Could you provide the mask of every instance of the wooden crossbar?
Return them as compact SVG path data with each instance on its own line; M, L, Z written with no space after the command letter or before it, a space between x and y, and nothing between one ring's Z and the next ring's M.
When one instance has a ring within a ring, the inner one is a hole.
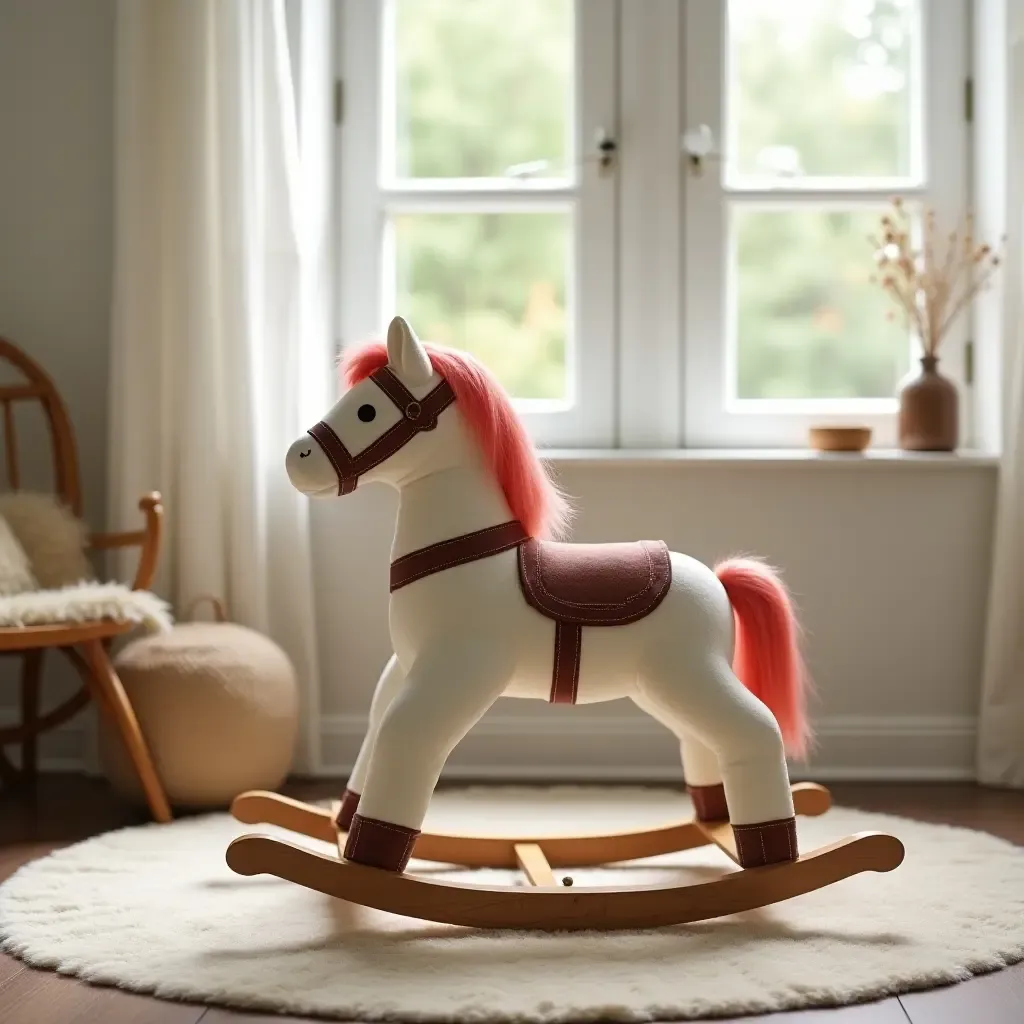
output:
M46 387L35 384L0 385L0 400L6 403L10 401L47 398L49 393Z
M538 844L528 843L524 844L516 844L514 848L519 866L533 886L553 886L557 884L550 865L542 849Z

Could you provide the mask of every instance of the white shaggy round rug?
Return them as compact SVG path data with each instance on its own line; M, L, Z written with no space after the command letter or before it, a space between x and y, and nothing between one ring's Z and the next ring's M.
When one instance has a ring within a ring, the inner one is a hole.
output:
M837 807L818 819L799 818L800 841L805 850L858 830L890 830L906 844L906 861L890 875L866 874L763 910L687 926L632 933L483 933L392 917L338 901L270 877L235 876L224 864L224 846L239 833L256 830L222 814L127 829L96 837L25 866L0 888L0 930L5 948L37 966L158 996L352 1020L459 1021L544 1021L685 1019L848 1003L947 982L1024 959L1024 850L985 834ZM547 790L477 788L437 793L427 826L465 831L590 831L655 824L688 814L685 798L666 790L556 788ZM728 863L717 849L704 848L628 867L572 872L577 885L706 879ZM512 880L513 872L444 873L445 877ZM414 860L413 871L437 870Z

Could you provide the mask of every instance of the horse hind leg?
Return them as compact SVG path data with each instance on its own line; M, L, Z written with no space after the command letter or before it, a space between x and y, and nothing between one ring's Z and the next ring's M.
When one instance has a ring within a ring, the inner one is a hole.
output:
M730 817L718 755L691 732L680 738L681 758L687 790L693 802L696 818L701 821L724 820Z
M659 706L652 704L641 695L634 694L633 699L637 706L674 733L679 741L683 775L687 790L693 802L695 817L701 821L723 820L729 817L720 764L714 751L699 739L686 722L680 724L666 716Z
M715 754L721 772L724 794L742 867L751 867L795 859L798 855L794 809L782 736L778 724L770 710L743 686L724 656L708 656L702 665L690 665L682 679L676 671L652 672L640 685L642 700L655 710L655 715L682 736L691 730L707 749Z

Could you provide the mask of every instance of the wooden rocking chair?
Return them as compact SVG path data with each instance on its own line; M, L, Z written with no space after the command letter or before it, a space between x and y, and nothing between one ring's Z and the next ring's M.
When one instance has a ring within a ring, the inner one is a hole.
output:
M133 623L100 620L0 628L0 654L21 656L21 723L0 729L0 783L8 785L33 785L38 773L37 736L66 722L93 699L120 733L142 785L152 816L161 823L172 820L168 802L136 717L107 652L113 638L133 628ZM52 380L34 361L9 341L0 338L0 359L17 369L25 382L0 386L7 485L10 490L20 490L20 473L13 403L24 401L40 403L49 429L55 494L78 518L83 512L75 442L67 410ZM143 496L138 505L144 516L144 528L129 532L92 534L89 539L91 549L102 550L138 546L141 554L132 588L149 589L158 561L163 510L158 492ZM69 659L84 681L80 690L55 708L41 714L41 688L44 654L48 648L56 649ZM20 768L16 768L2 750L8 743L21 746Z

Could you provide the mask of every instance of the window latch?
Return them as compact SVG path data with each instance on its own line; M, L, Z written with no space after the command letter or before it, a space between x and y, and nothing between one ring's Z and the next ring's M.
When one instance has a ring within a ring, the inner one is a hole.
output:
M594 132L594 144L596 153L578 160L573 166L579 168L589 163L596 163L600 174L607 174L613 169L618 148L615 140L602 126ZM548 160L539 159L510 165L504 169L503 176L521 180L534 178L551 170Z
M604 127L598 127L594 135L594 141L596 152L596 161L600 173L609 173L614 167L617 151L617 142L607 131Z
M684 133L681 140L681 149L687 156L691 171L696 177L704 173L706 162L711 159L720 159L722 154L717 150L713 130L706 124L702 124Z

